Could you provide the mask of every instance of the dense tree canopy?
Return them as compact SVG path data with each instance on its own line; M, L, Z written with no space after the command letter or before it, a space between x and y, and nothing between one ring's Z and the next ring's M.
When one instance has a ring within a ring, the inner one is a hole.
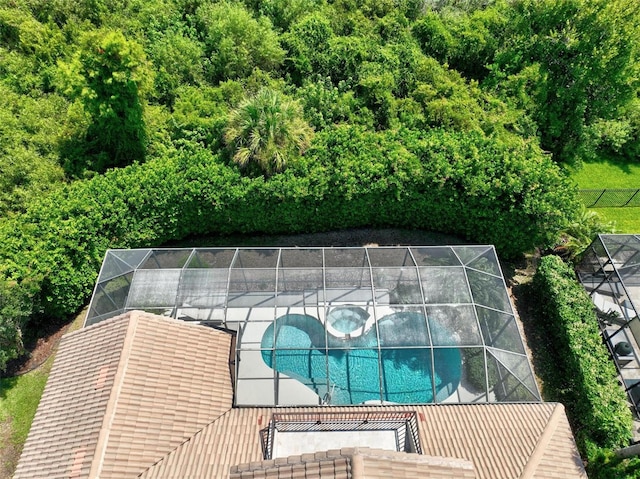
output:
M85 301L105 249L111 246L148 246L192 234L313 230L371 225L427 228L496 243L502 254L513 256L535 245L553 243L558 231L578 217L574 191L558 164L602 153L636 158L640 149L640 102L638 98L638 2L594 0L223 0L37 1L17 0L0 5L0 253L0 366L19 349L21 330L29 317L65 316Z
M199 131L215 149L223 146L222 136L229 109L237 107L238 98L251 96L270 81L256 80L268 74L277 89L301 101L306 119L318 130L340 121L379 129L442 127L458 131L481 131L502 141L534 140L559 162L574 161L601 151L633 159L640 150L640 124L638 50L639 3L626 0L519 0L477 1L471 0L387 1L237 0L185 2L180 0L127 1L31 2L24 0L0 6L0 86L3 90L3 114L10 115L31 101L45 106L38 124L52 127L45 142L19 141L22 119L6 121L8 143L2 145L3 197L0 208L20 210L32 187L38 191L61 180L59 165L72 177L144 160L148 153L164 150L153 142L192 136L194 123L182 124L178 106L200 95L190 118L209 118L203 109L212 102L201 95L233 81L242 93L216 102L218 111L208 132Z
M143 95L152 82L152 71L148 68L144 52L137 42L126 39L121 32L109 30L96 30L83 35L80 40L80 48L69 63L60 63L62 89L73 101L78 100L89 118L87 130L82 137L76 140L84 144L70 152L65 160L68 172L75 174L88 167L101 172L109 167L126 165L136 160L143 160L145 155L146 132L143 115ZM80 149L87 149L83 156ZM84 155L94 157L87 160Z
M588 144L589 127L601 121L619 120L637 95L640 83L637 42L630 39L637 37L640 14L640 3L626 0L517 0L506 13L508 20L502 35L503 40L496 53L492 82L499 89L503 84L526 83L524 93L532 98L526 107L539 127L541 143L561 160L575 160Z

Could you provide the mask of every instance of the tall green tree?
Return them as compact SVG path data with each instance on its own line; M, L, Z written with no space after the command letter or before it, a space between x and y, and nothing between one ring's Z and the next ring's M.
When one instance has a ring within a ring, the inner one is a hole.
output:
M515 0L508 11L509 20L505 25L502 41L497 53L492 81L497 89L503 89L506 96L515 99L524 92L523 100L539 127L542 146L555 154L557 159L570 161L579 156L586 142L587 127L601 120L614 119L636 97L640 83L637 39L640 34L640 2L626 0Z
M498 47L498 34L503 31L506 18L503 8L496 7L476 10L463 15L459 10L446 9L440 13L428 12L413 24L413 33L420 42L422 48L425 53L448 65L470 79L475 79L479 81L485 78L489 72L487 66L493 62L495 52Z
M71 98L80 102L85 112L90 117L90 123L84 135L84 148L87 154L82 160L75 157L68 158L67 170L76 173L86 168L96 171L102 171L109 167L123 166L144 159L145 154L146 132L144 118L144 95L153 81L153 73L148 64L142 47L136 41L126 39L122 33L107 29L88 32L82 37L80 47L70 62L59 64L63 75L64 90ZM87 164L77 164L79 161Z
M329 43L335 36L329 19L323 14L316 12L305 17L296 23L282 36L283 44L288 53L284 63L285 69L294 82L299 85L310 75L314 73L324 76L330 76L328 61L330 49Z
M309 146L314 132L303 118L302 108L298 102L290 99L280 92L269 88L263 88L256 95L246 99L230 114L229 121L224 134L225 141L233 152L233 160L242 167L254 166L268 176L285 169L288 163L303 153Z
M24 292L25 288L21 288L14 282L0 278L0 372L5 369L8 361L16 358L24 352L22 333L31 313L31 303L28 297Z
M287 31L293 23L312 12L319 9L323 3L316 0L243 0L246 6L258 14L263 15L269 18L274 26L279 31Z
M0 216L13 212L23 211L30 200L42 195L64 179L64 173L58 162L57 145L59 126L64 120L65 111L68 105L65 99L54 93L33 97L19 94L0 82Z
M153 94L153 98L173 108L178 88L182 85L204 85L204 50L202 44L192 39L180 31L165 31L149 45L149 56L153 63L156 74Z
M274 30L270 20L266 17L262 16L256 20L242 4L224 1L220 3L204 4L197 9L195 16L196 28L205 47L205 53L209 58L206 72L210 81L215 82L233 79L239 79L248 77L256 67L267 72L277 69L283 61L285 53L279 44L278 36Z

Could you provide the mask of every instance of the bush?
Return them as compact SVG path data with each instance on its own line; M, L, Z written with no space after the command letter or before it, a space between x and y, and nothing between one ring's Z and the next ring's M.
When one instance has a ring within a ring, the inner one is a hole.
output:
M213 83L227 80L245 78L256 68L269 72L277 69L284 59L285 53L279 44L278 36L273 29L270 20L266 17L254 18L251 14L242 4L233 2L208 3L204 2L195 12L195 25L204 46L204 54L211 59L204 71L208 79Z
M551 344L550 350L556 353L553 362L557 370L555 374L560 383L556 391L551 392L565 405L580 448L585 453L588 447L616 448L627 444L631 436L632 419L627 404L625 394L618 383L616 369L600 336L596 315L591 300L577 281L571 268L556 256L547 256L542 259L533 283L538 299L539 317L548 333L548 340Z
M18 288L15 282L4 281L0 281L0 371L3 371L9 361L16 358L23 353L22 334L23 329L31 313L29 296L25 296L26 288Z
M109 171L104 175L67 185L31 205L27 212L0 225L0 277L30 286L36 315L48 317L66 317L80 308L91 293L103 257L107 248L151 247L192 235L244 233L284 234L370 226L420 228L460 235L481 243L494 243L502 256L513 257L539 243L548 243L571 217L575 200L573 191L547 157L531 146L505 147L479 134L404 131L372 133L353 126L333 127L318 134L312 148L285 171L270 178L242 176L235 165L228 165L205 147L183 140L182 147L147 163Z
M587 470L589 479L628 479L640 477L640 458L636 457L623 459L616 456L614 452L591 445L587 451Z

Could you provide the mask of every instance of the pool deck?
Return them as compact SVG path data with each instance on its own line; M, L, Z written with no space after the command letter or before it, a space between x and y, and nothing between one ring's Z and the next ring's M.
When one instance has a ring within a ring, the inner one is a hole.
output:
M387 450L396 451L396 433L392 430L379 430L377 431L314 431L292 432L276 432L274 439L273 458L286 457L319 451L338 449L346 447L368 447Z

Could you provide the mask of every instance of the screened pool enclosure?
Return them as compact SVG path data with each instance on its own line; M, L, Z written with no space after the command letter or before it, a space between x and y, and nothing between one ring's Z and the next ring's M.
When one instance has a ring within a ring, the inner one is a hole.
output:
M236 406L451 403L540 401L540 397L514 315L493 246L431 246L421 247L296 248L216 248L109 250L106 254L86 319L87 326L131 310L140 310L224 329L237 336L230 361L235 382Z
M637 330L637 335L640 339L640 324L638 324L638 311L640 311L640 235L602 234L595 240L585 252L581 261L576 269L581 282L593 299L595 305L603 312L612 312L617 318L617 322L628 327L633 331Z
M576 270L582 284L591 297L599 313L601 332L615 362L628 395L638 414L640 414L640 361L638 355L640 340L640 320L638 316L640 309L640 235L604 234L598 236L584 253L581 261Z

